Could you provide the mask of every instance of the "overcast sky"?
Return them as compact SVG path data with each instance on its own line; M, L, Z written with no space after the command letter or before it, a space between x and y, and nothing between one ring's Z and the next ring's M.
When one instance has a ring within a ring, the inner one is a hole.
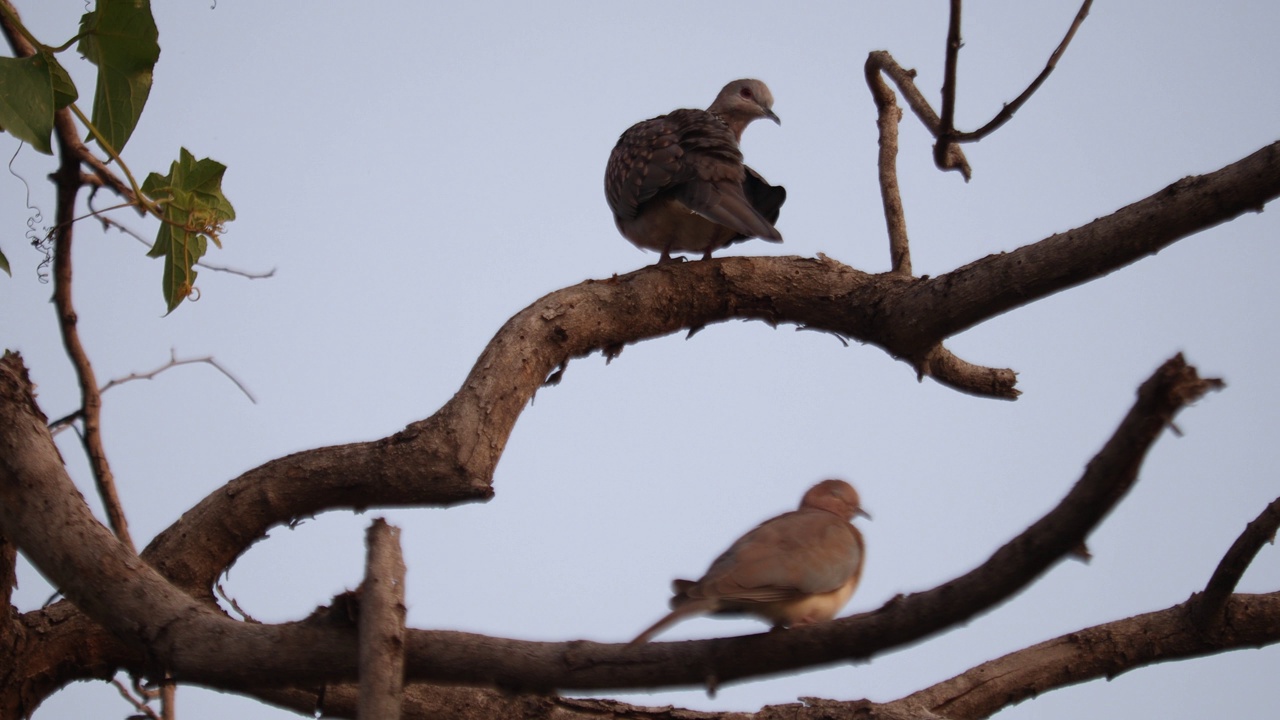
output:
M947 3L688 3L259 3L157 2L162 53L148 107L124 156L136 173L166 172L181 146L228 165L224 186L239 215L210 261L276 276L264 281L201 270L200 299L165 317L158 263L133 238L80 223L75 262L80 329L100 380L152 369L170 356L213 355L257 395L256 406L210 368L192 365L106 394L105 441L140 546L203 497L246 470L292 451L382 437L432 413L453 394L486 342L509 316L556 288L633 270L657 260L619 237L602 195L603 166L618 135L632 123L679 107L705 107L727 80L758 76L771 86L782 125L755 123L743 137L747 162L789 193L778 224L785 244L741 243L729 254L824 254L871 273L889 267L876 175L875 112L861 72L869 51L888 49L935 102L941 82ZM949 347L968 361L1018 370L1022 397L1014 403L968 397L925 380L878 349L757 322L731 322L630 347L608 366L599 355L571 362L560 386L543 389L519 421L497 470L493 502L450 509L326 514L253 546L223 583L244 609L262 621L298 620L362 577L363 530L377 514L404 528L410 624L540 640L625 641L665 612L671 578L697 576L740 532L795 505L806 487L829 475L853 481L875 521L863 523L869 563L848 612L861 612L964 573L1058 502L1131 405L1137 385L1174 352L1229 385L1179 416L1185 436L1160 439L1135 490L1091 538L1092 563L1064 562L1016 599L963 627L868 663L724 687L714 700L697 690L625 697L632 702L747 711L805 696L888 701L1015 649L1084 627L1174 605L1201 588L1233 539L1280 491L1280 383L1275 374L1280 221L1274 208L1187 239L1135 266L1004 315L950 340ZM928 136L909 113L902 126L901 181L917 274L934 274L1090 222L1186 176L1218 169L1277 139L1280 4L1264 2L1098 2L1054 75L1009 125L968 152L974 181L934 170ZM1265 717L1273 713L1280 647L1154 667L1042 696L1001 714L1001 719ZM1078 10L1076 1L968 3L959 78L958 125L981 125L1037 74ZM0 245L14 268L0 283L0 340L23 353L51 418L73 410L78 396L33 251L26 247L22 182L0 177ZM51 698L34 717L124 717L130 710L105 683L86 683ZM181 719L294 717L238 697L182 689ZM56 45L75 33L83 1L17 2L37 37ZM13 164L48 226L52 214L51 159L23 147ZM760 622L701 619L680 624L665 639L760 632ZM1280 589L1280 553L1267 546L1242 581L1243 592ZM85 463L71 432L58 443L97 512ZM51 589L27 566L16 601L37 608ZM93 67L66 52L88 110ZM155 229L128 212L114 216L148 234Z

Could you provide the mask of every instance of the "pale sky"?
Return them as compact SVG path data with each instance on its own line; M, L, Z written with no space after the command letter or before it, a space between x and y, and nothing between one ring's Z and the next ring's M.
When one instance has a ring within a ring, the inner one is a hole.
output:
M755 76L769 83L782 124L756 123L743 136L746 161L789 193L778 222L785 244L742 243L727 254L825 254L867 272L889 267L876 175L875 112L861 72L870 50L889 49L935 103L941 83L946 2L806 3L786 11L767 3L243 3L156 3L162 53L148 107L124 155L136 173L165 172L181 146L227 164L224 187L239 216L208 261L277 275L255 281L202 269L199 299L164 318L159 266L134 239L81 222L75 256L79 325L100 380L157 367L170 356L214 356L254 391L256 406L210 368L190 366L106 394L105 441L140 546L200 499L246 470L295 450L383 437L432 413L453 394L486 342L509 316L556 288L633 270L657 260L617 235L601 189L604 164L618 135L632 123L680 107L705 107L727 80ZM806 696L889 701L1036 641L1181 602L1202 586L1242 528L1280 493L1280 383L1275 374L1280 221L1274 209L1202 233L1110 276L1014 311L951 339L948 347L971 362L1016 369L1023 396L1014 403L968 397L925 380L878 349L752 321L727 323L630 347L608 366L598 354L571 362L560 385L543 389L515 427L489 503L449 509L337 512L270 534L235 565L223 587L260 621L298 620L362 577L364 527L380 514L403 529L411 625L540 640L626 641L665 612L671 578L697 576L731 541L760 520L794 507L805 488L826 476L850 479L872 513L863 583L846 612L872 611L897 594L926 590L971 569L1060 500L1132 403L1137 385L1174 352L1229 386L1179 416L1183 436L1159 440L1136 488L1090 539L1092 563L1064 562L1015 599L961 628L866 663L723 687L713 700L699 690L623 696L637 703L745 711ZM927 135L909 113L902 124L900 171L916 273L933 275L1089 222L1190 175L1213 171L1277 140L1280 4L1171 2L1098 2L1053 77L1002 131L967 150L974 181L934 169ZM1280 647L1157 666L1042 696L1000 714L1001 720L1273 715ZM981 125L1038 73L1078 9L1076 1L968 3L960 67L958 125ZM0 279L0 340L24 354L48 416L71 412L78 396L33 251L26 247L22 182L0 178L0 243L14 274ZM231 695L181 689L179 718L261 720L297 716ZM129 714L111 686L81 683L42 705L36 719ZM55 45L74 35L84 2L17 2L36 35ZM24 147L13 163L48 225L53 212L50 159ZM761 632L760 622L701 619L678 625L665 640ZM1280 553L1267 546L1242 581L1242 592L1280 588ZM64 432L58 443L95 510L99 510L76 439ZM51 589L24 565L16 602L38 608ZM92 67L70 52L63 56L89 106ZM121 211L113 216L149 235L155 227Z

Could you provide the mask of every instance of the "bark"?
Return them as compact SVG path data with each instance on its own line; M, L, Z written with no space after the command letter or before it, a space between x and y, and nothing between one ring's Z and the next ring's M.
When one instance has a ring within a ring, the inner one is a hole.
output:
M408 678L439 683L495 686L510 691L546 693L561 689L592 690L702 684L712 688L724 682L865 657L921 639L996 605L1027 585L1054 563L1072 553L1133 484L1146 451L1183 406L1219 385L1201 378L1177 356L1163 365L1141 388L1134 407L1070 493L1057 507L975 570L937 588L893 601L877 611L813 627L746 637L629 647L585 642L531 643L452 632L409 631L406 660ZM129 651L118 658L131 670L245 692L268 676L283 684L352 681L356 676L354 618L359 615L348 598L302 623L263 625L235 622L176 588L95 521L64 471L17 355L8 355L0 366L0 468L0 525L85 613L106 627ZM68 609L62 604L44 612Z
M406 570L399 543L400 531L379 517L367 531L368 556L366 577L361 587L358 624L360 637L359 671L360 675L358 717L362 720L396 720L400 717L404 670L405 601L404 588Z

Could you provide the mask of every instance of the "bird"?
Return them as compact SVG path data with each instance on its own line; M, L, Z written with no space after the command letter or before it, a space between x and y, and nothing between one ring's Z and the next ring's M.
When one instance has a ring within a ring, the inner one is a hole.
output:
M632 645L644 644L671 625L694 614L753 615L770 622L775 630L831 620L846 605L860 581L866 548L861 533L851 522L855 516L871 517L862 509L857 491L844 480L829 479L816 484L804 494L798 509L769 519L743 535L721 554L698 581L674 580L670 612L631 641Z
M662 252L659 264L671 261L671 252L700 252L709 260L712 251L752 237L780 243L783 237L774 226L786 197L785 188L768 184L762 176L744 164L739 145L743 131L754 119L767 118L780 125L780 118L772 111L773 97L768 87L758 79L740 79L727 83L707 109L681 109L634 124L619 137L607 163L604 182L606 197L620 233L638 247Z

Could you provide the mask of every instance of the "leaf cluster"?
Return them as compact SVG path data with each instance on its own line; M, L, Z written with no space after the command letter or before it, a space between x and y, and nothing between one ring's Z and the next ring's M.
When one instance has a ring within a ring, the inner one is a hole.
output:
M0 19L25 42L18 50L20 57L0 58L0 129L46 154L53 154L52 137L59 114L72 111L110 161L117 163L129 181L111 183L126 196L125 201L162 221L149 256L165 258L161 287L170 313L194 292L195 263L205 254L209 239L221 247L219 236L227 221L234 219L234 209L220 188L225 166L208 158L198 160L184 147L165 177L152 172L140 188L120 155L136 128L151 91L154 67L160 56L158 33L149 0L101 0L81 17L78 34L60 46L51 46L34 39L9 3L0 3ZM97 68L92 113L87 118L75 104L81 94L56 55L73 47ZM0 269L10 272L8 259L0 251ZM100 161L95 168L100 173L109 172Z

